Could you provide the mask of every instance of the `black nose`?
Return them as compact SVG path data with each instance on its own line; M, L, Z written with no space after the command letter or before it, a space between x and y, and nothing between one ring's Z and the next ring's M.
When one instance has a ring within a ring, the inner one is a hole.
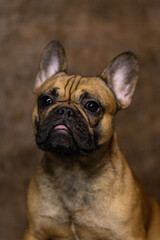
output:
M71 108L65 107L61 107L63 108L59 108L57 111L57 113L63 117L70 117L74 116L74 110Z

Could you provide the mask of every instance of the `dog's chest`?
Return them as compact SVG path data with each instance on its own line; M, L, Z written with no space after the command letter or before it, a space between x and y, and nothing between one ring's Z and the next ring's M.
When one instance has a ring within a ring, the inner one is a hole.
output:
M54 182L54 186L56 190L60 200L62 204L67 210L69 213L73 213L89 207L94 200L94 192L92 188L92 185L89 179L86 179L86 175L85 177L84 174L80 172L76 172L66 171L58 176Z
M100 200L101 199L100 195L101 195L100 191L97 192L95 188L95 181L86 181L86 177L81 173L73 172L69 171L54 177L55 178L45 178L42 186L41 190L44 200L43 204L44 214L46 217L48 216L59 229L60 225L67 227L67 234L71 234L75 240L80 240L97 239L97 235L106 240L106 236L110 236L109 225L106 229L107 224L106 221L106 213L102 204L104 204L104 199Z

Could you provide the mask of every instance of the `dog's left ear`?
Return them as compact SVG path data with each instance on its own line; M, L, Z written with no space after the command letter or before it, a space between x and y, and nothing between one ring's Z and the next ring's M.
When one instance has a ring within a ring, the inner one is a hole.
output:
M101 77L107 81L107 84L112 91L113 91L116 98L119 109L122 109L128 107L131 102L134 92L139 75L139 62L135 54L131 52L125 52L123 53L122 53L111 61L111 62L103 72L102 71Z
M34 90L35 91L48 79L53 76L57 73L61 71L66 71L67 69L67 62L65 52L63 47L59 41L55 40L54 40L48 44L43 51L40 60L39 65L39 69L38 74L37 74L35 83Z

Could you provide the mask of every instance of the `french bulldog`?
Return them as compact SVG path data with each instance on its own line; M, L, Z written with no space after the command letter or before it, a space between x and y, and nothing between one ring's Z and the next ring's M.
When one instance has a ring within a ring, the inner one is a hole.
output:
M67 64L65 52L63 47L59 41L52 41L44 50L40 59L39 68L34 87L35 95L35 105L32 116L35 140L39 148L44 151L44 156L30 182L28 193L28 226L23 240L160 240L160 209L158 203L151 197L146 192L134 176L124 156L119 147L113 124L113 118L118 111L127 107L130 105L139 75L139 62L135 54L131 52L123 52L112 60L107 66L101 74L94 77L86 77L78 75L71 75L67 74Z

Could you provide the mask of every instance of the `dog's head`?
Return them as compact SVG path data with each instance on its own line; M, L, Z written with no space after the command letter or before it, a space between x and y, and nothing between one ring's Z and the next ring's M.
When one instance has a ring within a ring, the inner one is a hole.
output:
M67 64L64 50L59 41L52 41L44 50L42 54L39 66L39 71L36 78L35 86L36 102L33 114L33 123L36 141L40 149L45 151L71 154L73 153L85 155L90 153L99 147L105 144L108 144L113 133L113 125L112 120L117 110L125 108L130 104L135 88L139 72L139 66L137 58L132 52L125 52L114 58L101 74L95 77L83 77L79 75L67 75Z

